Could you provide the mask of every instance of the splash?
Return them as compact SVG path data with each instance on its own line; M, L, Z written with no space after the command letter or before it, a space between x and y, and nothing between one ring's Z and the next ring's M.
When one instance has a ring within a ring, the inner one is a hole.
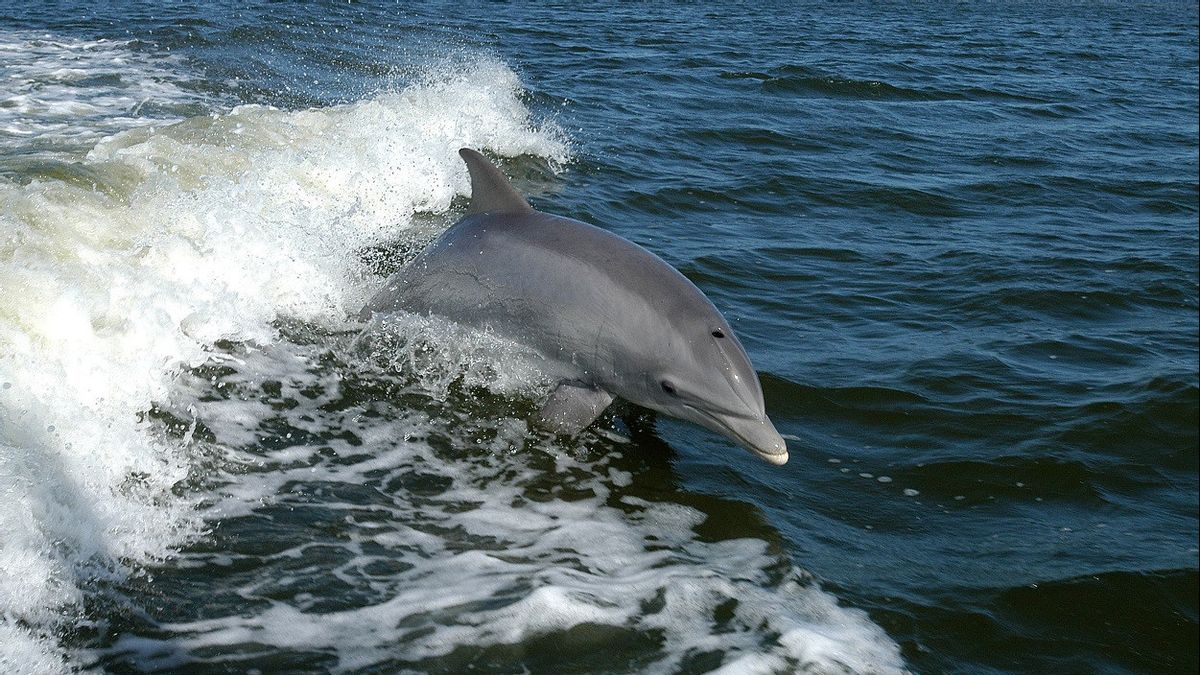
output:
M212 345L223 338L271 343L275 319L286 316L337 326L370 290L358 250L399 236L419 211L444 211L469 185L455 151L461 145L565 160L566 147L553 126L537 127L522 103L520 80L503 62L484 59L431 71L418 84L348 105L300 112L248 105L163 125L139 115L136 101L144 95L186 107L194 98L165 74L171 62L142 63L119 43L69 43L38 39L23 42L40 50L7 66L28 76L3 115L8 140L29 135L54 147L38 157L44 168L0 186L0 478L0 663L51 671L67 667L54 637L79 607L85 585L104 578L124 578L144 562L165 557L204 528L194 509L198 497L179 489L197 465L180 444L156 437L144 413L168 396L178 372L207 360ZM55 79L79 79L127 67L136 72L77 101L88 109L67 111L69 95L54 89ZM84 157L70 157L55 139L72 134L67 113L99 139ZM38 87L35 68L49 69Z
M413 395L444 396L441 386L427 392L423 380L440 377L447 366L401 357L390 370L372 371L356 360L359 350L279 343L261 348L237 348L219 370L202 369L181 381L172 405L203 423L225 458L202 512L222 525L210 546L184 553L173 574L214 579L202 610L132 629L96 655L97 664L147 670L216 664L248 670L267 666L282 653L329 671L456 672L524 667L540 672L583 663L591 672L721 672L903 673L897 647L862 611L846 608L759 538L712 540L697 534L708 516L698 509L642 495L625 447L597 435L568 448L530 434L522 420L464 388L451 392L444 404L407 405ZM510 383L480 367L507 352L478 350L456 380L505 391ZM362 397L361 391L386 391L389 395ZM476 415L460 414L468 405L481 408ZM462 345L446 345L452 358Z

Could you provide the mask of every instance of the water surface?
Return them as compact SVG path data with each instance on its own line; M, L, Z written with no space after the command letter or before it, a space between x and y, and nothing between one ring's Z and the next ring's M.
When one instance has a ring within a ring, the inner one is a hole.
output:
M142 671L435 672L1184 672L1197 670L1197 143L1197 12L1191 3L869 4L521 6L237 3L82 5L0 5L0 562L0 661L5 672ZM773 468L710 432L622 405L574 443L545 438L525 423L550 385L518 347L430 320L396 319L362 342L350 317L391 271L463 213L469 184L455 150L465 145L489 152L540 209L589 221L644 245L678 267L725 312L761 373L768 412L789 440L791 463Z

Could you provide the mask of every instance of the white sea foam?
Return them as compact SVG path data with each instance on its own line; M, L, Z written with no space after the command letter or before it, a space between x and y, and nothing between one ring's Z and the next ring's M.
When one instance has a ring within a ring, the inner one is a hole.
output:
M895 645L863 612L846 608L757 539L707 541L695 532L707 516L691 507L624 494L629 482L620 467L621 450L598 437L593 451L529 440L522 421L511 418L461 419L455 411L463 401L430 412L376 400L349 404L359 389L386 386L421 392L421 366L400 360L401 372L358 380L364 370L352 351L333 367L329 347L278 344L241 354L237 368L213 379L190 378L176 390L174 405L206 424L229 459L203 512L231 531L220 554L190 553L179 562L191 572L218 579L234 563L241 581L208 598L212 610L198 620L158 623L151 637L126 636L100 656L151 670L205 662L215 652L226 666L250 668L255 654L280 650L307 654L336 672L360 669L453 672L487 665L486 648L536 649L538 637L555 636L552 658L570 658L612 641L645 639L637 651L639 672L674 672L699 663L731 673L892 673L904 670ZM268 556L259 555L258 522L337 522L336 531L310 530ZM482 437L490 433L521 452L498 451ZM463 364L459 370L484 385L474 365ZM605 656L590 654L588 663L604 671ZM354 496L333 498L353 485Z
M81 602L81 589L97 577L125 575L143 561L165 556L199 530L193 496L174 492L196 461L176 444L156 440L141 416L154 401L168 398L176 372L206 359L210 345L222 337L271 343L280 315L338 325L369 290L357 253L363 246L396 237L417 210L443 211L468 188L467 175L454 151L462 145L565 160L565 147L553 128L533 128L516 75L502 63L485 59L430 73L423 83L343 107L291 112L250 105L165 126L140 127L130 105L143 94L186 103L191 96L157 76L137 80L131 91L99 93L55 63L55 58L86 74L136 71L137 59L115 43L69 43L40 38L13 46L9 35L7 74L19 83L2 121L9 137L28 136L54 145L78 123L97 136L118 128L127 130L102 138L81 162L93 182L41 179L25 184L0 181L0 520L0 671L44 671L64 667L53 635ZM74 99L88 110L69 108Z
M72 39L46 34L0 29L0 148L72 151L85 151L99 139L130 128L166 122L202 104L202 97L187 86L190 80L174 55L133 50L129 41Z

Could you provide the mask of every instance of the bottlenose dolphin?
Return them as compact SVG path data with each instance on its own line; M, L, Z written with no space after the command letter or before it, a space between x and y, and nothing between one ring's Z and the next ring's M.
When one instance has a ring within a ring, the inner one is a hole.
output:
M555 433L575 435L591 424L616 396L661 413L688 420L728 437L772 464L783 465L788 459L787 445L766 415L759 378L726 320L694 284L657 256L627 240L586 223L534 210L498 169L477 151L465 148L459 151L469 170L472 194L466 215L393 276L362 310L359 319L368 320L375 312L404 312L439 316L463 325L492 331L537 350L559 383L539 412L539 423Z

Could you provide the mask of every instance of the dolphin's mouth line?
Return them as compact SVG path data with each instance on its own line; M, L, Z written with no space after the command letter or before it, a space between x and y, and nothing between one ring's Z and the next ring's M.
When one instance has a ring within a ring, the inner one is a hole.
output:
M690 404L684 403L684 406L711 421L731 435L738 439L744 447L768 462L777 463L779 458L788 456L788 452L774 453L766 452L758 448L754 442L716 416L704 410ZM752 416L734 413L729 416L752 421L761 421Z
M715 409L711 412L688 403L684 403L685 406L711 419L720 421L716 415L719 414L734 418L755 421L759 419L753 415L749 415L742 413L720 409Z
M698 405L702 399L686 392L681 391L677 393L677 398L680 404L708 418L716 419L715 414L725 415L731 417L755 421L758 417L738 411L721 407L713 406L710 411L700 408Z

